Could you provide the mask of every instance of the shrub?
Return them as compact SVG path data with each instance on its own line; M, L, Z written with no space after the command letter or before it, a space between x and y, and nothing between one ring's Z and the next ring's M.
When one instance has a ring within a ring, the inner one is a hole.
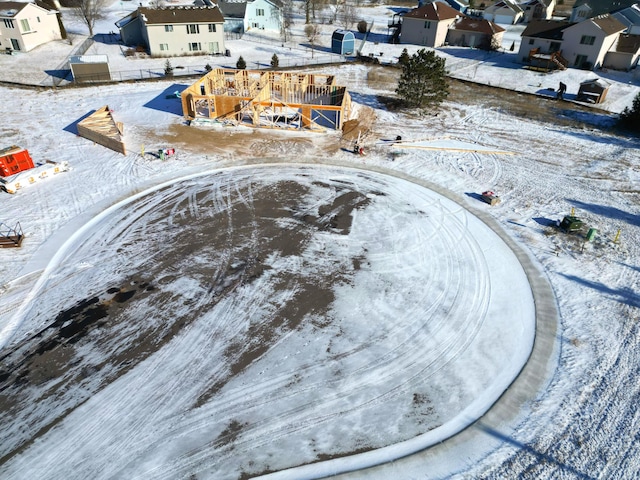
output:
M173 75L173 71L174 69L169 59L167 59L164 66L164 72L165 76L171 76Z
M360 20L357 25L357 29L359 33L363 34L367 32L368 25L366 21L364 20Z
M204 68L205 68L206 73L207 72L211 72L212 71L212 67L211 65L207 63Z
M240 56L236 64L236 68L239 69L246 69L246 61L242 58L244 57Z
M271 60L270 64L272 68L278 68L279 64L279 59L277 55L277 54L274 53L271 59Z

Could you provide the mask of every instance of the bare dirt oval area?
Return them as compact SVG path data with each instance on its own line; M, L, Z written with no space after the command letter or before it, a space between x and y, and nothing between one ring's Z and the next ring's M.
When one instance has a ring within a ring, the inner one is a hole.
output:
M410 442L422 448L449 437L486 411L519 373L532 348L536 313L526 275L512 252L491 229L459 205L417 184L383 174L339 167L298 165L268 165L223 170L186 178L141 194L93 220L76 240L66 245L66 257L50 274L23 320L41 328L27 339L4 349L0 364L0 436L0 470L5 478L121 478L198 477L222 479L244 478Z

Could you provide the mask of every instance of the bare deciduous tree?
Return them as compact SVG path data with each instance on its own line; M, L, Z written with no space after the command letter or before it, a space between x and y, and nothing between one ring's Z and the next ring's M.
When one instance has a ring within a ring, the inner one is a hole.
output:
M287 42L291 35L291 27L294 23L293 8L292 0L285 0L282 5L280 23L280 34L283 42Z
M307 24L304 29L305 34L311 46L312 59L314 55L314 47L320 33L318 26L315 24Z
M341 24L344 29L350 30L356 22L357 14L355 5L349 2L345 2L342 6L341 11Z
M94 27L97 20L103 18L106 5L106 0L72 0L69 4L72 8L73 14L83 22L88 28L90 37L93 37L94 33Z

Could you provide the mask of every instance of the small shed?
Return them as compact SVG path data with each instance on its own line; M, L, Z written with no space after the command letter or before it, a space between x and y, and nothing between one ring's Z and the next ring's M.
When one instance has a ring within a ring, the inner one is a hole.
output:
M0 149L0 176L5 177L13 175L25 170L28 170L34 168L34 163L27 150L14 145L8 148Z
M97 82L110 81L111 79L107 55L81 55L77 56L71 56L70 61L69 61L73 77L76 82Z
M343 55L353 55L355 48L355 38L354 34L350 31L338 29L333 32L332 37L332 53L335 53Z
M585 81L580 84L579 90L577 96L577 100L590 103L601 103L605 100L610 84L602 79L598 78Z

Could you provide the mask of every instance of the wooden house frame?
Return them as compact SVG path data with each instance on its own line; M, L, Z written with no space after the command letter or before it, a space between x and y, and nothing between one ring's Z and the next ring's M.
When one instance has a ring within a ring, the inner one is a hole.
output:
M351 100L346 87L336 85L334 76L323 74L311 74L296 72L259 71L216 68L202 77L182 92L181 97L184 117L190 121L207 119L230 125L244 125L256 127L323 131L327 129L340 129L348 118L351 110Z

